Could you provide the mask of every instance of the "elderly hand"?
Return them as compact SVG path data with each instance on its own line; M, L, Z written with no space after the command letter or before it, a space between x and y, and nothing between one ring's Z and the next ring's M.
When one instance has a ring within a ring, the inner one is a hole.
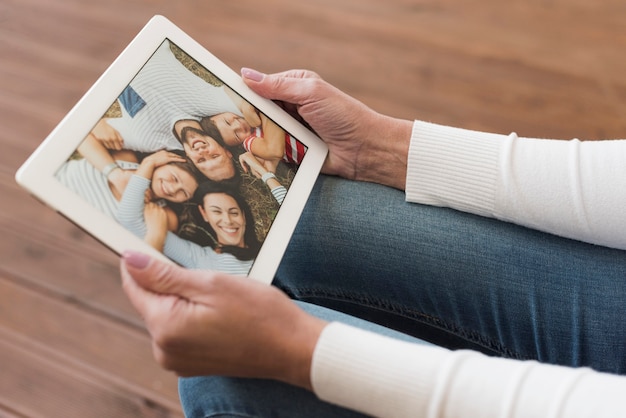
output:
M329 146L329 155L322 171L328 174L338 175L350 179L376 182L401 189L405 189L408 149L412 128L412 122L388 117L378 113L324 81L315 73L303 70L294 70L268 75L246 68L241 71L244 81L249 87L262 96L279 102L290 113L306 123Z
M182 376L207 375L276 379L310 389L310 368L313 351L325 322L307 314L276 288L249 279L211 271L189 270L151 258L141 253L128 252L122 257L121 270L124 290L143 318L153 339L153 352L156 359L162 366Z

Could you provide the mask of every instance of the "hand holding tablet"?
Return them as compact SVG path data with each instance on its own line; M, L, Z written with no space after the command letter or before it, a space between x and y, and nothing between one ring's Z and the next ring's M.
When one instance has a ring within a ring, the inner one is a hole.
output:
M319 138L275 104L251 91L238 75L165 18L154 17L15 174L18 183L43 202L91 234L118 254L130 249L144 252L191 268L208 269L249 276L265 283L270 283L326 156L327 148Z

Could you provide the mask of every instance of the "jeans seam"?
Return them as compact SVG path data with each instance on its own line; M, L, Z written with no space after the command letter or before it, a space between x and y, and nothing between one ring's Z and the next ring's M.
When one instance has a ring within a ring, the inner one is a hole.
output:
M433 326L450 333L456 336L495 352L505 357L521 360L525 360L529 359L514 350L504 346L500 343L474 330L468 330L457 326L456 324L445 321L441 318L408 308L405 306L396 304L391 301L382 299L373 299L369 296L365 295L359 295L352 292L348 294L341 292L334 292L324 289L304 287L283 289L291 298L305 302L310 298L318 298L357 304L368 308L377 309L389 313L402 316L409 319L417 321L426 325Z

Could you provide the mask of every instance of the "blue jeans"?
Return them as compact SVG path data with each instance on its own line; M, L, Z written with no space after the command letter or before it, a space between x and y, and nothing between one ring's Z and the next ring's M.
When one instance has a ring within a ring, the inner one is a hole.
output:
M284 257L274 283L295 299L331 308L446 347L475 349L488 354L572 366L589 366L597 370L626 374L626 324L623 313L626 300L626 252L565 239L511 224L442 208L406 203L404 193L380 185L352 182L323 175L318 181ZM223 400L236 397L235 392L223 390ZM181 397L185 397L186 386L182 385ZM254 381L247 381L251 385L266 386Z

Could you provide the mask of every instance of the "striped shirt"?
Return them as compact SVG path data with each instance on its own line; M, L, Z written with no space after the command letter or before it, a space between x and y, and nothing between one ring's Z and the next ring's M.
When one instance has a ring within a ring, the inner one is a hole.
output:
M173 135L172 130L174 123L181 119L201 119L202 117L228 111L240 115L242 114L229 97L222 87L216 87L206 82L188 70L172 53L169 42L165 41L129 84L145 104L136 113L134 117L121 105L122 117L108 119L108 123L120 133L124 140L124 147L135 151L152 152L162 149L182 149L181 145Z
M285 133L285 152L282 160L287 163L301 164L307 148L299 141L287 133ZM246 151L251 152L251 146L255 139L263 137L263 132L260 127L256 127L253 134L252 134L242 141L242 146Z
M271 189L271 192L274 197L280 206L282 204L287 193L287 189L283 186L281 185Z
M119 203L113 195L106 177L84 158L67 160L57 172L55 176L59 181L62 184L73 192L81 197L94 207L112 218L117 219ZM134 170L138 168L138 164L124 161L117 161L118 165L125 170Z
M179 237L171 232L167 232L163 253L168 257L186 268L213 270L238 275L247 275L255 260L240 260L229 253L217 253L210 247L202 247L194 243ZM143 238L147 231L143 215L144 205L144 195L150 184L150 180L140 176L134 175L129 182L119 207L119 220L122 225L138 237Z

